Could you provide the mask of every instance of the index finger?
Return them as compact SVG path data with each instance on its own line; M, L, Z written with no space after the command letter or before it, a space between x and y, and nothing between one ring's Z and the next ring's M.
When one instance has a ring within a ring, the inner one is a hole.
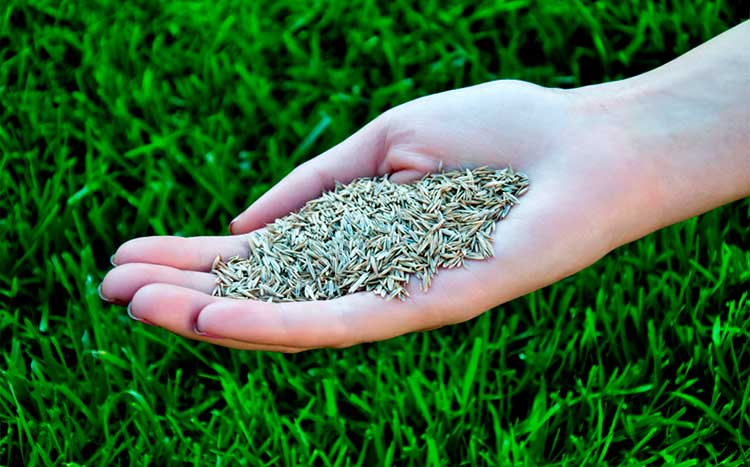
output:
M217 255L227 258L234 256L246 256L248 252L248 235L237 235L235 236L208 236L190 237L168 236L155 236L135 238L126 242L118 248L111 260L113 264L118 266L129 263L143 263L163 265L185 270L202 271L209 271Z

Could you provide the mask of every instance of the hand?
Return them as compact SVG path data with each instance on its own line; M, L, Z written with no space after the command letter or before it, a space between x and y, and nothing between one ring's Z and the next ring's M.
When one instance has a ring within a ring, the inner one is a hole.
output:
M121 246L113 258L118 266L107 274L100 289L103 298L129 304L131 316L191 338L237 348L294 351L318 347L341 347L465 321L492 307L556 281L586 267L612 249L655 230L750 194L750 124L749 89L750 49L735 47L750 38L750 22L745 22L658 69L627 80L565 91L543 88L518 81L499 81L418 99L388 111L336 147L299 167L233 221L231 237L151 237L132 240ZM477 165L512 166L527 173L531 188L496 231L494 259L466 262L466 268L440 271L425 294L413 280L407 301L386 301L365 291L333 300L276 304L211 297L215 277L207 272L217 254L227 257L246 254L246 234L298 208L340 180L391 173L393 181L409 181L438 168L441 161L446 168Z
M498 81L418 99L390 110L329 151L300 166L233 221L231 229L235 235L223 237L150 237L134 239L121 246L112 259L118 266L107 274L100 292L111 301L130 302L131 316L190 338L237 348L273 350L290 352L319 347L338 347L385 339L413 331L431 329L471 319L490 308L554 282L588 266L617 245L621 231L616 214L623 193L612 188L627 185L630 163L622 140L580 110L578 94L514 81ZM329 301L270 303L211 297L215 277L208 272L216 255L246 255L246 234L298 208L339 181L391 173L394 181L407 182L437 169L441 161L446 168L485 165L501 167L509 164L530 176L530 190L496 230L495 257L485 261L467 261L465 269L440 270L427 294L412 280L407 301L385 300L365 291Z

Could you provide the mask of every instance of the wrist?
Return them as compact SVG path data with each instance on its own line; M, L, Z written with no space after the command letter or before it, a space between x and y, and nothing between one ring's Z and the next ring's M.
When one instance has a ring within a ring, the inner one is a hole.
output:
M615 207L619 213L615 218L617 233L613 237L613 248L641 237L655 230L697 215L750 194L750 107L744 89L737 87L741 79L729 79L729 83L722 83L715 70L697 63L682 67L668 64L669 70L658 70L630 79L577 89L579 112L603 134L602 138L616 147L607 153L608 165L616 171L611 189L617 191Z

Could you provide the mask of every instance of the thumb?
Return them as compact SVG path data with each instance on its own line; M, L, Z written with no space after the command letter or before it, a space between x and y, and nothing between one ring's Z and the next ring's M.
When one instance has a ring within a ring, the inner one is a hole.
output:
M255 230L303 206L308 200L318 197L321 193L334 187L336 181L347 183L356 178L360 177L381 175L384 171L383 164L387 150L386 144L387 122L382 116L377 118L339 144L320 155L299 166L262 196L230 223L229 229L231 234L241 234Z

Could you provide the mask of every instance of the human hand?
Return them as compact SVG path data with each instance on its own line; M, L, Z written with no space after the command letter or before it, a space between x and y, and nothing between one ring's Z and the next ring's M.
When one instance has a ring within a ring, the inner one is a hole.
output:
M187 337L231 347L291 352L318 347L341 347L469 320L488 309L556 281L586 267L617 245L621 232L616 206L620 206L623 192L612 188L628 186L632 163L624 141L578 106L579 94L513 81L499 81L421 98L392 109L337 146L297 168L233 221L231 237L148 237L131 240L120 247L112 259L118 266L108 273L101 286L102 297L129 304L131 316ZM412 280L407 301L385 300L366 291L329 301L271 303L210 297L216 277L208 272L215 256L247 255L246 234L298 208L333 185L335 180L346 182L358 177L389 174L397 183L413 180L440 167L450 168L483 165L502 167L509 164L530 176L530 190L497 229L495 237L495 257L484 261L467 261L465 268L439 271L426 294Z
M517 81L499 81L421 98L388 111L348 139L296 169L237 218L231 228L234 235L225 237L150 237L131 240L120 247L113 258L118 266L106 275L100 291L104 297L130 304L130 315L184 336L231 347L293 352L318 347L341 347L469 320L488 309L556 281L591 264L612 249L655 230L750 194L750 117L748 77L750 49L735 46L750 39L750 22L746 22L656 70L625 80L566 91L544 88ZM247 254L246 234L296 209L339 181L390 173L393 181L409 181L438 168L441 163L446 167L486 165L500 167L510 164L529 175L530 189L495 232L495 256L485 261L468 261L464 268L440 271L425 294L413 280L406 301L387 301L364 291L329 301L271 303L211 297L215 277L208 272L217 253L224 257Z

